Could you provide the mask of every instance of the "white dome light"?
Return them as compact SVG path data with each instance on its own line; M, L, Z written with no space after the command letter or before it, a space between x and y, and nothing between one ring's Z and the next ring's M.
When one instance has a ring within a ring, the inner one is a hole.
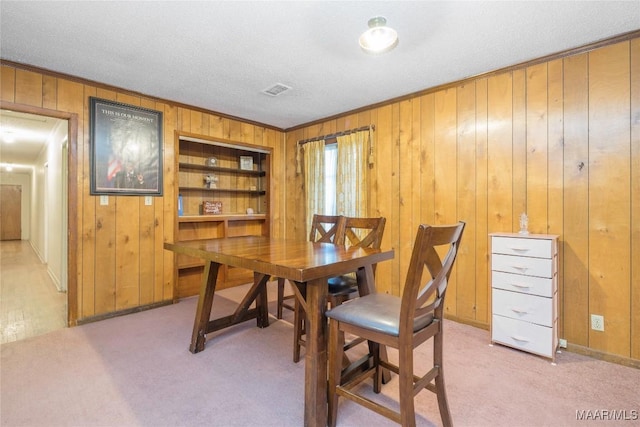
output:
M395 47L398 43L398 39L397 32L393 29L386 26L386 18L382 17L373 17L368 22L369 29L362 34L359 39L359 43L362 49L369 53L379 54L389 51Z

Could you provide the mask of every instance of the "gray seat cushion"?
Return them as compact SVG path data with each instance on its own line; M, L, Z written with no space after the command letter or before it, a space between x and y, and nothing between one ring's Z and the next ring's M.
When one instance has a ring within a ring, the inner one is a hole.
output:
M357 283L356 279L350 276L339 276L328 279L328 290L329 294L334 295L347 295L357 290Z
M394 336L399 336L399 325L401 302L400 298L392 295L379 293L364 296L342 304L330 310L326 313L327 317L351 324L360 327ZM419 330L430 324L433 320L433 313L414 319L414 332Z

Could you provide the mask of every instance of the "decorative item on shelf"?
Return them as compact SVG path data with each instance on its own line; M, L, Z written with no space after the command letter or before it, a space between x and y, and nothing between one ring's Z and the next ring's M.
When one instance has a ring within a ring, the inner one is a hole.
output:
M525 235L529 235L528 226L528 217L526 213L522 213L520 217L520 229L519 234Z
M207 215L208 214L221 214L222 212L222 202L220 201L203 201L202 206L202 210L203 214Z
M240 156L240 169L243 170L253 170L253 157L251 156Z
M210 157L205 159L205 165L207 166L214 167L218 166L218 162L216 157Z
M218 176L214 174L211 174L204 176L205 188L211 189L215 189L217 188Z
M254 214L254 210L251 208L247 208L246 212L248 216L249 215L253 215Z
M250 185L252 186L249 186L249 190L252 191L256 191L257 189L258 188L254 185Z
M179 194L178 197L178 215L181 216L184 214L183 203L183 198L181 194Z

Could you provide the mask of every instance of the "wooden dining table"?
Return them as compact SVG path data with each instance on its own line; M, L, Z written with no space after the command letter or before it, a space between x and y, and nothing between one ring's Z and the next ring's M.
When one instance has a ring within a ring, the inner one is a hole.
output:
M258 327L265 327L269 325L266 284L273 277L283 278L292 281L306 283L306 300L299 301L306 307L308 323L306 330L304 426L326 426L327 420L327 323L325 315L327 304L328 278L355 271L361 293L368 293L374 289L374 264L394 258L394 250L347 247L328 243L317 243L261 236L242 236L164 244L164 248L173 252L203 259L205 266L198 302L190 348L193 354L205 349L206 334L242 322L255 318ZM218 273L222 265L248 269L254 271L254 282L232 315L210 320Z

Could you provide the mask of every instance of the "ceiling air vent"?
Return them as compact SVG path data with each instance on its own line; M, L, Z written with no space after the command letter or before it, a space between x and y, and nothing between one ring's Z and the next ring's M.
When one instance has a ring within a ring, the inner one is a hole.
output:
M277 96L286 91L290 90L292 88L281 83L277 83L272 86L268 88L263 90L262 93L263 93L270 96Z

